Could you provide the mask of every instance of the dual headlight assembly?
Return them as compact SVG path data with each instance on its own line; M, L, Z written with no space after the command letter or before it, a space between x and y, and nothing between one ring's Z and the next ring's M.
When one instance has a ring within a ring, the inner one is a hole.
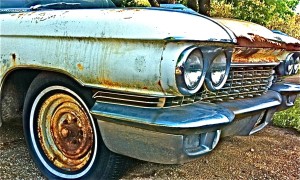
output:
M229 73L230 67L230 58L227 57L224 51L220 52L217 56L215 56L213 60L209 62L204 60L202 53L198 47L193 47L183 52L183 53L177 64L176 70L175 75L176 73L176 78L177 86L180 92L184 95L191 95L199 91L205 81L206 86L209 90L214 91L218 90L222 88L226 82Z
M297 74L299 70L300 57L300 53L292 53L287 56L286 60L280 62L280 63L276 68L276 72L281 76L285 76Z

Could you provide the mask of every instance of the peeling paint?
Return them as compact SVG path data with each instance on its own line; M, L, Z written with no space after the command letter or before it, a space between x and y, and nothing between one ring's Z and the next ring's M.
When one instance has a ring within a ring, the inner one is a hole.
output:
M284 49L288 51L300 51L300 41L292 37L285 36L278 34L273 33L272 31L264 27L254 23L239 20L220 18L214 18L214 19L223 24L231 30L232 30L236 37L238 46L242 47L263 48L269 48Z
M238 47L234 49L232 58L232 62L237 63L263 63L278 62L288 53L286 50L282 49L261 48L253 48L245 47L241 48Z

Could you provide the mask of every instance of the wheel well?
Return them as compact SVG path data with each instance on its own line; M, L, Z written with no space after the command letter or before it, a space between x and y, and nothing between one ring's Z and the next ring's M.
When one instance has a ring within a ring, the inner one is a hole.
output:
M4 122L11 121L19 121L23 118L22 117L23 106L26 94L30 85L33 80L38 74L44 72L48 72L46 71L30 69L19 69L11 72L6 76L2 86L1 93L1 104L0 108L1 112L1 118ZM72 79L64 74L58 73L56 73L56 74L67 77L75 82L77 82Z

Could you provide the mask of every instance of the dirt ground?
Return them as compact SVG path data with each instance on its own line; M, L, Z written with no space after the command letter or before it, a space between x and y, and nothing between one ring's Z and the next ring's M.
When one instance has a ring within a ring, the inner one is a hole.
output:
M208 179L278 179L282 180L287 179L300 179L300 133L290 129L285 129L269 126L262 131L250 136L223 138L215 150L199 159L182 165L163 165L139 161L136 161L135 165L121 178L125 180L156 179L187 179L191 180ZM21 125L17 123L9 124L5 123L0 129L0 179L44 179L34 164L29 156L22 133L22 129Z

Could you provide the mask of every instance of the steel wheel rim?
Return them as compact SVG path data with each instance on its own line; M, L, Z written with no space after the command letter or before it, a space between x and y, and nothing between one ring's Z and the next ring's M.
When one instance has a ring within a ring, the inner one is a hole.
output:
M34 149L42 163L49 171L57 176L68 179L75 178L79 178L86 174L90 169L95 159L97 148L97 135L94 123L87 107L79 96L74 92L67 88L60 86L53 86L45 89L37 96L33 104L30 114L30 133ZM71 138L78 137L82 137L81 142L71 149L71 153L66 151L71 147L62 147L64 142L71 142L70 137L66 136L66 130L77 130L77 136L71 134ZM74 116L77 121L70 124L72 125L66 128L64 118L70 121L74 120ZM58 91L63 93L47 96L48 92ZM79 123L88 127L83 130L80 128ZM41 103L39 102L46 97L46 100ZM37 111L37 107L41 107L39 112ZM37 125L35 131L34 127L35 122ZM58 129L53 131L53 128L57 128ZM73 109L69 107L75 107Z

